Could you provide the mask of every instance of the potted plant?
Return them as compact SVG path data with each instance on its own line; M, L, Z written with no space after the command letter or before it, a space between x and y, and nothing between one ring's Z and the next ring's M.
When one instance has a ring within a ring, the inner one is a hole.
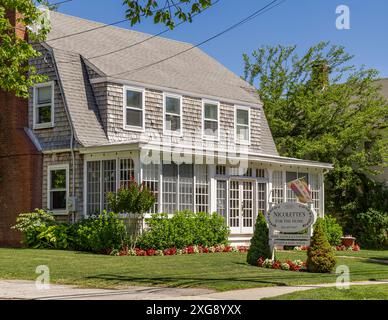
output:
M351 235L346 235L342 237L341 236L342 245L344 245L346 247L350 247L354 246L356 238Z

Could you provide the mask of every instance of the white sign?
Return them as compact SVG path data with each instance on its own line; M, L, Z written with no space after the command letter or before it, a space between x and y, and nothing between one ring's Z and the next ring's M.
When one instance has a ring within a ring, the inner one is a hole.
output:
M306 240L291 240L275 239L274 242L275 245L284 246L308 246L310 245L310 241Z
M271 229L283 232L293 233L302 231L308 228L314 224L317 217L316 212L307 205L299 203L293 202L286 202L282 203L276 204L269 209L266 215L267 221Z
M281 239L286 240L290 239L295 240L310 240L310 235L308 234L274 234L273 236L272 234L272 239Z

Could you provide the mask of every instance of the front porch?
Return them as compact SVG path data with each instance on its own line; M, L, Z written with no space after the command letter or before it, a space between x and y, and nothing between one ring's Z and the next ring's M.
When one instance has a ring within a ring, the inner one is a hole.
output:
M156 201L154 207L149 214L162 212L172 214L177 211L188 210L199 212L216 212L224 217L227 224L231 230L230 241L236 245L248 243L252 235L256 217L259 211L266 212L269 208L271 203L276 203L288 201L297 201L293 191L287 187L287 182L301 177L305 178L312 193L313 207L319 216L324 216L324 174L330 165L287 158L249 155L245 158L239 156L239 164L233 159L215 156L198 159L198 154L185 157L184 161L172 161L173 157L163 157L145 161L140 150L85 153L84 158L84 216L96 213L108 208L106 197L107 193L116 191L119 187L127 184L132 177L144 184L155 193Z

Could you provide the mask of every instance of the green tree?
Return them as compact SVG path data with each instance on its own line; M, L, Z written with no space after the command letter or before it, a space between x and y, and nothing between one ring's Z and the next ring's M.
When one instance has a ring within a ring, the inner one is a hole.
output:
M212 5L212 0L159 0L151 0L143 1L144 3L138 0L124 0L124 4L128 6L126 13L126 18L130 21L132 26L140 22L142 17L153 17L154 23L160 23L164 24L172 30L175 26L175 20L180 21L187 21L192 22L193 15L198 13Z
M257 87L278 150L281 155L333 163L335 168L325 175L325 191L327 211L335 215L345 227L345 232L351 232L355 223L354 218L358 212L365 212L370 206L382 210L387 206L387 194L379 185L368 178L368 174L377 174L370 167L386 163L388 158L388 145L381 137L382 129L386 126L388 118L388 102L380 95L380 89L375 83L379 72L364 67L358 68L351 63L353 56L347 53L342 46L331 45L327 42L322 42L310 48L301 56L296 53L296 46L266 46L254 51L251 56L243 55L245 65L243 78Z
M22 14L18 21L29 27L27 31L29 42L43 41L49 30L49 26L44 22L42 11L35 6L32 0L0 0L0 89L13 92L20 97L27 97L29 88L36 83L45 81L45 77L41 75L37 74L35 67L28 64L29 59L36 57L40 55L27 40L19 37L16 34L19 30L13 26L7 16L7 12L14 10Z
M129 214L128 220L128 227L127 229L130 234L132 247L136 247L136 242L140 234L142 223L144 218L144 214L150 210L156 201L155 197L151 191L143 184L139 185L133 178L129 183L128 186L120 188L116 193L108 193L107 198L109 208L115 213L125 213Z
M259 212L256 220L254 233L252 238L250 242L250 246L247 255L247 262L252 265L257 265L257 262L260 257L267 258L271 258L272 254L269 245L269 230L263 213Z
M319 218L314 226L314 231L309 248L307 254L307 263L306 261L308 271L311 272L322 273L331 272L335 266L336 260L333 249L329 243L324 231L323 219Z

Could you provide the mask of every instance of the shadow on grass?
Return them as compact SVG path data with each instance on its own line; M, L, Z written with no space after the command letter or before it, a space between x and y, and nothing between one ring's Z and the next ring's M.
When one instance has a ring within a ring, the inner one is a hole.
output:
M269 286L287 286L288 284L284 282L275 281L275 278L270 279L250 278L204 278L189 276L185 276L179 277L175 276L153 277L143 277L122 275L106 274L100 274L102 275L89 276L85 278L89 279L109 281L119 283L130 282L137 283L159 285L164 285L170 287L215 287L221 286L226 283L230 284L247 283L254 285L258 284Z

